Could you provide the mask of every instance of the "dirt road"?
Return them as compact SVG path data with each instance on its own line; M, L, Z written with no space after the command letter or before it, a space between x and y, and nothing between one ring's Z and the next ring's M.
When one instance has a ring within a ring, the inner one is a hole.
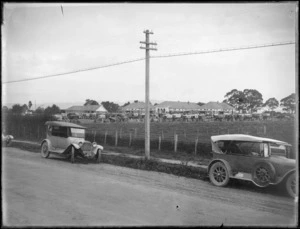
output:
M249 190L242 185L220 188L213 186L207 181L186 178L160 173L137 170L104 164L98 164L83 162L72 164L68 161L52 156L48 159L44 159L38 154L14 148L3 148L2 153L2 202L3 224L7 226L112 226L177 225L213 225L217 226L224 225L236 225L251 226L256 225L291 226L296 225L296 203L291 199L283 195L267 191L258 191L253 188Z

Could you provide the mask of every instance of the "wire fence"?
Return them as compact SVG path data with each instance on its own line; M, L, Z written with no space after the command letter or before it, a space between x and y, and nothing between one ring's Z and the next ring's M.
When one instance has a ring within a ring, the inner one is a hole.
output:
M177 152L183 151L196 154L200 154L210 152L210 137L214 135L227 134L246 134L277 139L291 143L295 146L295 127L293 121L258 121L256 122L211 122L207 123L203 122L185 123L151 123L150 128L150 144L151 150L163 151L165 150ZM145 145L145 127L144 123L97 123L92 122L88 123L78 123L87 127L86 132L86 140L97 142L99 144L104 145L140 148L143 149ZM14 136L14 138L41 142L46 136L46 129L45 122L50 119L47 117L10 117L5 120L4 127L6 133Z

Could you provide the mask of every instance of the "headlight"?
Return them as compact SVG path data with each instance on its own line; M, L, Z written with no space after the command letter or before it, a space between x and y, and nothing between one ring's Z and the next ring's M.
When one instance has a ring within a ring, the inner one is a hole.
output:
M79 147L82 147L83 143L81 142L79 142L78 146L79 144Z
M98 143L94 142L92 143L93 147L96 147L98 145L96 144Z

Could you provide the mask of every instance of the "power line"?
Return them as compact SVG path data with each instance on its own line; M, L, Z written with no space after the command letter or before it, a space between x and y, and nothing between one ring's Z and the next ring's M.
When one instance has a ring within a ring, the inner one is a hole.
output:
M268 47L276 46L291 45L296 43L294 41L291 41L287 42L275 43L259 45L251 46L246 46L242 47L234 48L219 49L202 51L190 52L182 53L170 54L160 55L150 56L150 58L163 58L179 56L192 55L204 54L211 53L224 52L229 51L233 51L249 49L263 48ZM6 84L19 82L35 80L53 77L71 74L74 73L89 71L104 68L120 65L139 61L145 60L145 58L140 58L132 60L126 61L110 64L96 67L77 70L63 73L59 73L50 75L34 77L32 78L28 78L17 80L2 82L2 84Z
M210 53L223 52L229 51L233 51L249 49L263 48L266 47L279 46L295 44L295 42L291 41L290 42L286 42L276 43L267 44L251 46L247 46L235 48L218 49L212 50L200 51L194 52L190 52L173 54L159 55L151 56L151 58L162 58L178 56L190 55L194 55Z
M96 67L83 69L72 71L70 72L60 73L49 75L35 77L31 78L27 78L19 80L16 80L4 82L1 84L6 84L19 82L35 80L47 78L54 77L71 74L74 73L89 71L113 66L125 64L140 61L146 59L144 58L139 58L137 59L126 61L110 64Z

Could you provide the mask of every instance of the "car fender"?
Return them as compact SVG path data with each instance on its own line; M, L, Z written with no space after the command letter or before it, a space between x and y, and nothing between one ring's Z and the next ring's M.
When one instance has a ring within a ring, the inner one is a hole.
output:
M41 143L41 148L44 142L48 142L47 143L49 147L49 151L52 147L52 144L51 143L48 139L44 139Z
M96 145L93 149L93 153L96 154L98 150L103 151L104 147L100 145Z
M284 181L287 177L293 173L296 173L296 169L293 169L285 173L282 177L277 177L279 178L275 181L277 182L271 183L275 185L276 185Z
M221 162L225 165L229 175L229 177L233 177L232 172L231 166L229 164L226 160L222 159L215 159L213 160L209 163L207 172L209 173L209 171L212 165L217 162Z

